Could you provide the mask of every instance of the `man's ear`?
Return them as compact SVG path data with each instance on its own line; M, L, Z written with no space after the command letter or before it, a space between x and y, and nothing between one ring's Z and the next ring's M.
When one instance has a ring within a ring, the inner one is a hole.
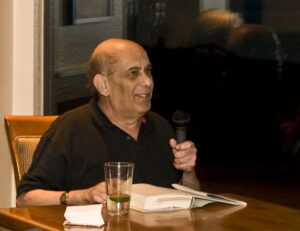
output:
M96 74L93 80L93 83L98 92L102 95L107 96L109 95L109 92L107 82L106 76L105 76L101 74Z

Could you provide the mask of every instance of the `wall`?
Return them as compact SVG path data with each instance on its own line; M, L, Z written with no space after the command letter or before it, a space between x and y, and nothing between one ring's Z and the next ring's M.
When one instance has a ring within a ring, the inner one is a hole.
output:
M0 38L0 77L1 81L0 90L1 94L0 99L0 160L0 207L9 207L15 205L15 184L11 159L5 131L3 117L9 114L29 115L41 113L40 97L41 95L41 68L40 64L42 60L37 60L38 55L34 55L41 51L40 46L41 34L36 32L42 29L34 26L40 25L41 20L35 20L41 15L36 12L41 12L42 1L36 0L1 0L0 5L0 29L1 33Z
M13 178L12 171L11 161L8 150L8 147L4 130L4 126L3 115L12 113L12 84L13 66L12 62L13 56L13 1L9 0L2 0L0 4L0 29L1 33L0 40L0 77L1 81L0 90L1 94L0 101L0 157L0 207L9 206L11 203L11 198L12 182Z

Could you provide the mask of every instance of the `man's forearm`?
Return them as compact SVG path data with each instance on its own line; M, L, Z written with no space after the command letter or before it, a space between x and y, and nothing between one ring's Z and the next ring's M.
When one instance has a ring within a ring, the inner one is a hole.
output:
M64 191L54 191L38 189L35 189L22 194L17 199L16 203L17 207L33 206L52 205L56 205L60 204L60 198ZM67 204L74 205L78 204L95 203L105 203L106 199L106 182L100 182L100 183L92 187L85 189L73 190L68 192Z
M185 186L189 187L196 190L200 190L200 183L198 179L194 168L190 171L183 171L183 172L182 176L181 181L180 183Z
M25 193L24 193L18 197L17 196L16 205L17 207L34 206L51 205L55 205L60 204L60 195L64 192L60 191L51 191L39 189L37 189L35 190L29 191Z

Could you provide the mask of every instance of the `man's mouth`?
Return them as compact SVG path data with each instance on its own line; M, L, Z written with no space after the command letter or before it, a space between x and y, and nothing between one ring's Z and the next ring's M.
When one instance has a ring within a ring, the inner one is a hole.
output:
M135 96L136 96L140 99L145 100L150 100L151 98L151 93L149 92L143 92L139 93L136 93Z

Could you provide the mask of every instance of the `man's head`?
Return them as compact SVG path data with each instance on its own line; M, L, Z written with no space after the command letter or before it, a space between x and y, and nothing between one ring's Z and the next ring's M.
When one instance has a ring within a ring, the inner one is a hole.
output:
M99 97L99 105L107 112L130 117L131 116L141 115L150 110L151 104L151 100L153 89L153 81L151 73L151 65L145 50L138 44L130 40L113 38L104 41L97 46L92 54L88 64L88 71L89 81L92 87Z
M234 28L238 27L243 24L243 19L241 15L237 13L228 10L214 9L207 9L209 10L202 11L199 16L195 20L190 33L190 41L192 46L201 46L211 44L225 48L228 35L229 31Z
M271 70L266 69L268 63L264 62L264 65L264 66L268 73L270 77L273 70L275 76L280 79L281 77L282 65L285 58L278 35L277 33L267 26L255 24L244 24L239 27L231 31L230 35L228 40L227 49L235 54L239 57L250 59L250 60L244 60L246 64L249 64L251 60L257 60L259 63L263 63L261 61L268 61ZM263 69L259 69L261 73ZM257 67L252 70L258 69Z
M269 60L275 60L280 61L282 58L278 56L282 54L280 41L277 34L270 28L263 25L253 24L245 24L231 31L228 41L227 47L229 50L242 57Z

